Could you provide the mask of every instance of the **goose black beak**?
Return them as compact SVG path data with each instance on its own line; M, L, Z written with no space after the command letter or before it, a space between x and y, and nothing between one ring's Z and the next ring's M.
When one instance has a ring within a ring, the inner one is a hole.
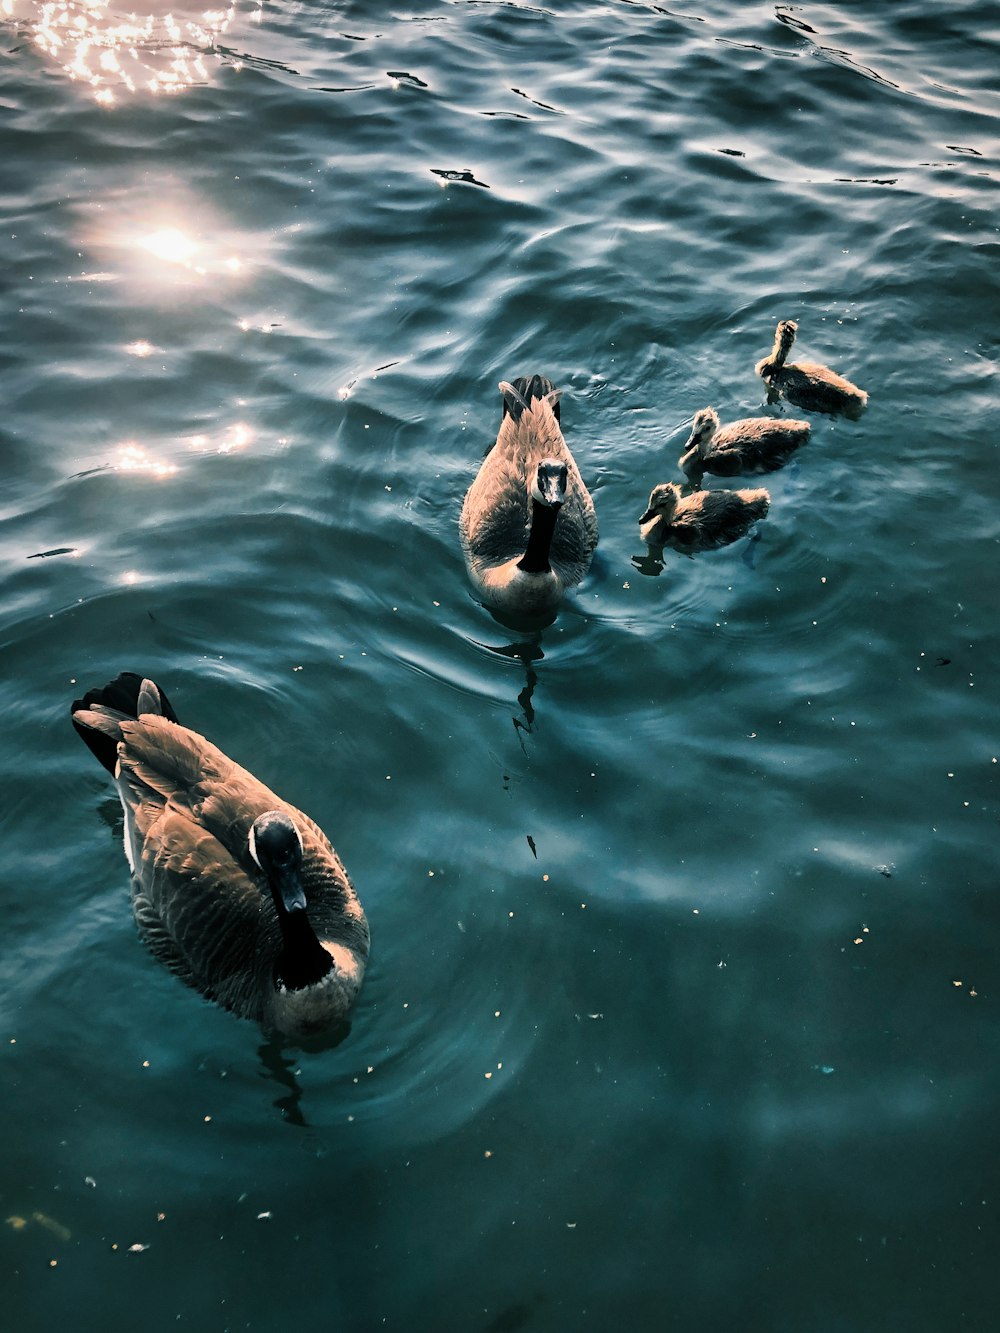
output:
M307 900L297 871L289 869L281 872L277 877L277 885L284 908L288 913L305 912L307 905Z
M557 512L566 498L568 478L567 467L558 459L544 459L538 465L531 491L537 500Z
M640 517L638 521L641 524L655 517L655 511L652 509L647 509Z

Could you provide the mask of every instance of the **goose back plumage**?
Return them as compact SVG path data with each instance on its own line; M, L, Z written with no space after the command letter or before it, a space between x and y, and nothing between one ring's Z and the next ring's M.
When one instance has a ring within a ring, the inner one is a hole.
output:
M549 379L536 375L502 384L503 407L499 432L465 497L460 516L461 540L469 576L486 601L506 603L504 593L511 586L507 576L526 552L532 521L532 480L540 463L554 459L566 467L566 491L552 530L548 558L553 578L545 580L544 602L557 604L564 589L580 582L588 570L599 535L594 504L562 433L557 392ZM519 598L515 591L510 609L516 609ZM527 590L521 595L530 601Z
M91 691L71 706L75 729L114 777L124 811L126 852L132 871L133 912L141 935L155 957L188 984L235 1013L294 1037L322 1031L345 1018L361 986L369 949L368 924L350 879L327 836L311 818L282 799L203 736L181 725L162 690L132 673L124 673L107 687ZM309 926L333 965L309 995L277 984L276 968L287 943L266 878L250 851L250 831L258 817L269 811L283 812L293 822L301 843L301 878Z

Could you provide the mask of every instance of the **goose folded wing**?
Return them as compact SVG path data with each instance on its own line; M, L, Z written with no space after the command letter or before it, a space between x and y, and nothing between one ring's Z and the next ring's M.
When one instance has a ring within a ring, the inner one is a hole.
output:
M226 1007L250 1017L259 1017L261 982L280 945L280 932L265 894L211 833L191 821L183 810L172 807L151 809L147 806L136 811L136 821L145 825L145 836L135 878L134 911L141 933L154 955L180 977Z
M138 797L154 792L163 803L169 802L187 811L192 821L199 823L222 843L227 853L242 861L246 856L249 831L255 817L267 810L283 807L284 803L268 788L201 735L157 716L145 716L137 721L121 723L124 743L120 750L121 776Z
M200 779L221 780L233 762L203 737L159 715L147 714L138 719L119 717L116 723L120 740L119 756L123 770L135 772L144 784L167 799L194 786ZM110 710L96 709L90 714L78 714L77 719L86 722L90 717Z
M471 555L479 562L487 565L502 562L523 554L527 544L530 521L525 480L511 479L509 484L501 485L496 477L484 478L470 494L463 516L464 537Z
M593 504L577 472L577 485L573 486L571 471L571 489L553 533L549 559L560 571L570 575L571 580L578 581L586 571L597 544L598 536L598 524Z

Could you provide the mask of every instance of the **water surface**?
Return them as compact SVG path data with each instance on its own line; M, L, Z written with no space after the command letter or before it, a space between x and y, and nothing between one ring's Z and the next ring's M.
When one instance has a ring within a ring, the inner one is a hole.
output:
M2 1037L5 1117L0 1245L10 1328L285 1330L291 1327L547 1333L628 1327L834 1333L994 1328L997 1245L995 839L998 814L996 274L998 254L996 32L986 5L732 4L403 4L242 3L216 12L165 4L130 18L104 5L2 0L3 497L0 501L0 645L4 683ZM155 675L183 718L324 824L351 872L372 923L373 959L348 1040L323 1053L283 1049L174 981L135 938L114 792L68 727L69 700L127 667ZM541 635L506 631L470 595L457 542L458 507L500 419L499 379L539 371L564 388L563 427L597 504L602 538L589 576ZM801 355L833 365L872 395L860 421L814 417L810 444L768 481L773 507L752 539L694 560L670 553L656 578L637 569L639 517L653 483L672 479L693 412L711 403L725 420L773 409L753 371L781 317L798 320Z

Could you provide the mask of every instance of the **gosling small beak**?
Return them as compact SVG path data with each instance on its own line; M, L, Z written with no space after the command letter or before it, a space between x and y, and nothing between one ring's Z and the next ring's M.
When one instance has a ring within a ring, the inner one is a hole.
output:
M650 508L645 511L640 517L639 522L641 524L651 519L655 516L655 511Z

